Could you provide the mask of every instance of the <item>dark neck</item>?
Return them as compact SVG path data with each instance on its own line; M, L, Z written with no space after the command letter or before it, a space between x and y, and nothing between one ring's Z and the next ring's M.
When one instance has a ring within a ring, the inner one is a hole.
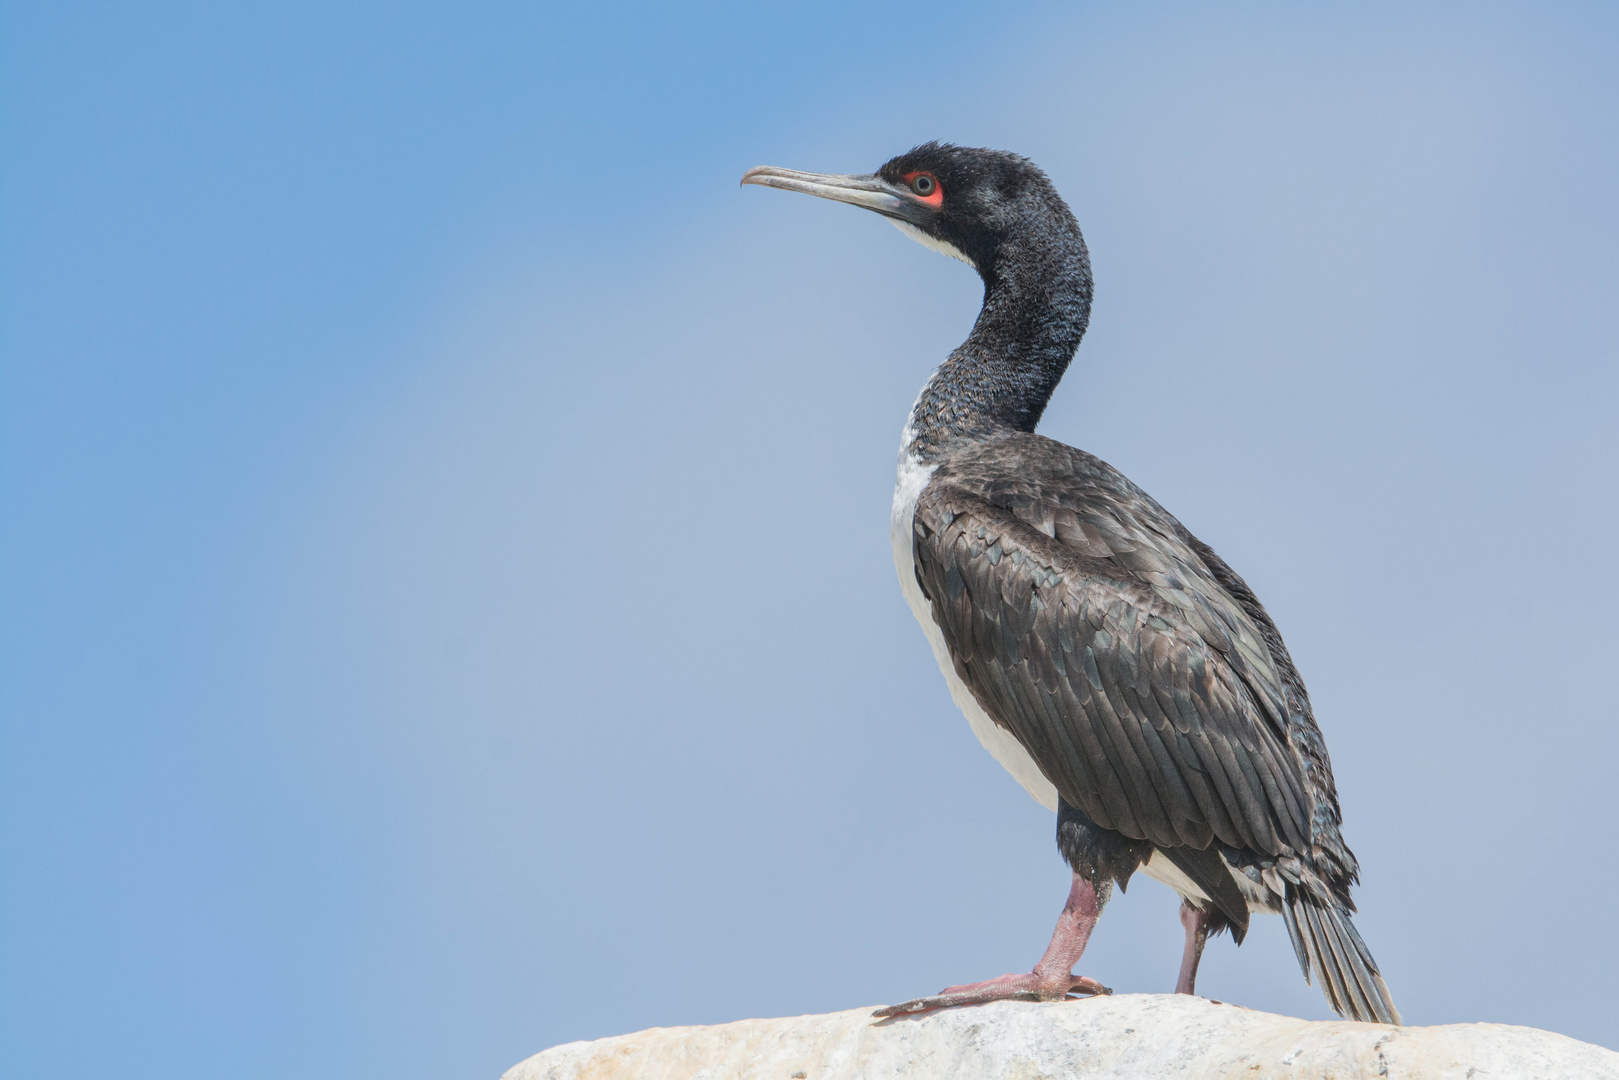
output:
M952 353L924 387L910 416L906 453L925 459L934 457L945 443L959 438L985 438L1004 431L1033 432L1086 330L1092 298L1092 283L1087 250L1077 228L1041 232L1023 244L1004 242L992 265L979 268L986 287L983 308L967 340Z

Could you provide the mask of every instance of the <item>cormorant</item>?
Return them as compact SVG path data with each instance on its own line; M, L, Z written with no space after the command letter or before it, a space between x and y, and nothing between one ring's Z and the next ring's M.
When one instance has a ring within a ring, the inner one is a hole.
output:
M1281 912L1307 982L1314 972L1334 1010L1359 1021L1401 1022L1389 992L1351 918L1358 863L1345 842L1329 758L1306 689L1273 622L1243 578L1152 498L1103 460L1034 432L1088 325L1093 287L1088 251L1074 216L1042 170L1018 154L930 142L892 159L871 175L828 175L769 167L751 168L741 182L801 192L874 210L922 244L961 260L982 276L985 298L973 330L924 384L903 430L890 534L901 585L957 703L985 748L1040 802L1057 813L1057 845L1072 870L1072 888L1049 947L1033 971L959 986L878 1011L887 1016L1000 999L1047 1000L1111 991L1073 970L1116 881L1123 889L1137 868L1179 893L1186 942L1176 990L1191 994L1206 936L1228 928L1240 945L1252 911Z

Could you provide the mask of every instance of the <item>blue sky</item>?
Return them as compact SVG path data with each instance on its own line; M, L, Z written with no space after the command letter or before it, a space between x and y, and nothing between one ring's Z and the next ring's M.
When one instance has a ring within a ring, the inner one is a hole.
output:
M1602 6L1003 6L913 5L9 5L0 22L0 566L0 1066L18 1078L110 1061L130 1076L490 1076L545 1045L648 1027L873 1005L1031 964L1067 888L1048 816L975 744L892 580L885 528L898 430L918 385L972 323L977 280L852 208L735 186L751 164L862 172L928 137L1021 150L1050 170L1087 232L1099 285L1091 331L1042 428L1121 467L1237 566L1275 614L1316 697L1363 876L1360 923L1409 1021L1532 1023L1619 1048L1608 898L1619 888L1612 823L1619 480L1615 17ZM1122 990L1168 990L1180 947L1172 894L1146 881L1110 905L1081 969ZM1270 920L1240 949L1212 944L1199 989L1258 1009L1327 1016Z

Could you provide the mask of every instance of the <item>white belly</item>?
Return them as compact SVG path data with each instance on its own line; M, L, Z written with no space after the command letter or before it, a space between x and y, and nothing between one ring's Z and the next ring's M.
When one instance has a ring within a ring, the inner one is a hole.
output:
M929 642L953 699L966 717L974 733L985 748L1036 800L1053 811L1057 810L1058 797L1054 786L1041 772L1030 755L1009 731L999 726L988 716L956 673L942 633L931 615L931 605L917 583L914 567L912 523L916 504L935 467L902 456L894 498L891 522L891 538L895 563L903 594Z
M1151 858L1140 866L1141 873L1170 887L1182 897L1207 903L1210 899L1202 888L1193 882L1161 852L1154 850Z

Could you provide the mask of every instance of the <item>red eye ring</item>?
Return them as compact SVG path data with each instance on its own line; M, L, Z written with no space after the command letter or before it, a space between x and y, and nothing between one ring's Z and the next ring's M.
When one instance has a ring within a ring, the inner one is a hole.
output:
M927 172L918 171L902 175L902 179L912 194L919 202L936 209L942 205L943 199L942 187L934 176Z

